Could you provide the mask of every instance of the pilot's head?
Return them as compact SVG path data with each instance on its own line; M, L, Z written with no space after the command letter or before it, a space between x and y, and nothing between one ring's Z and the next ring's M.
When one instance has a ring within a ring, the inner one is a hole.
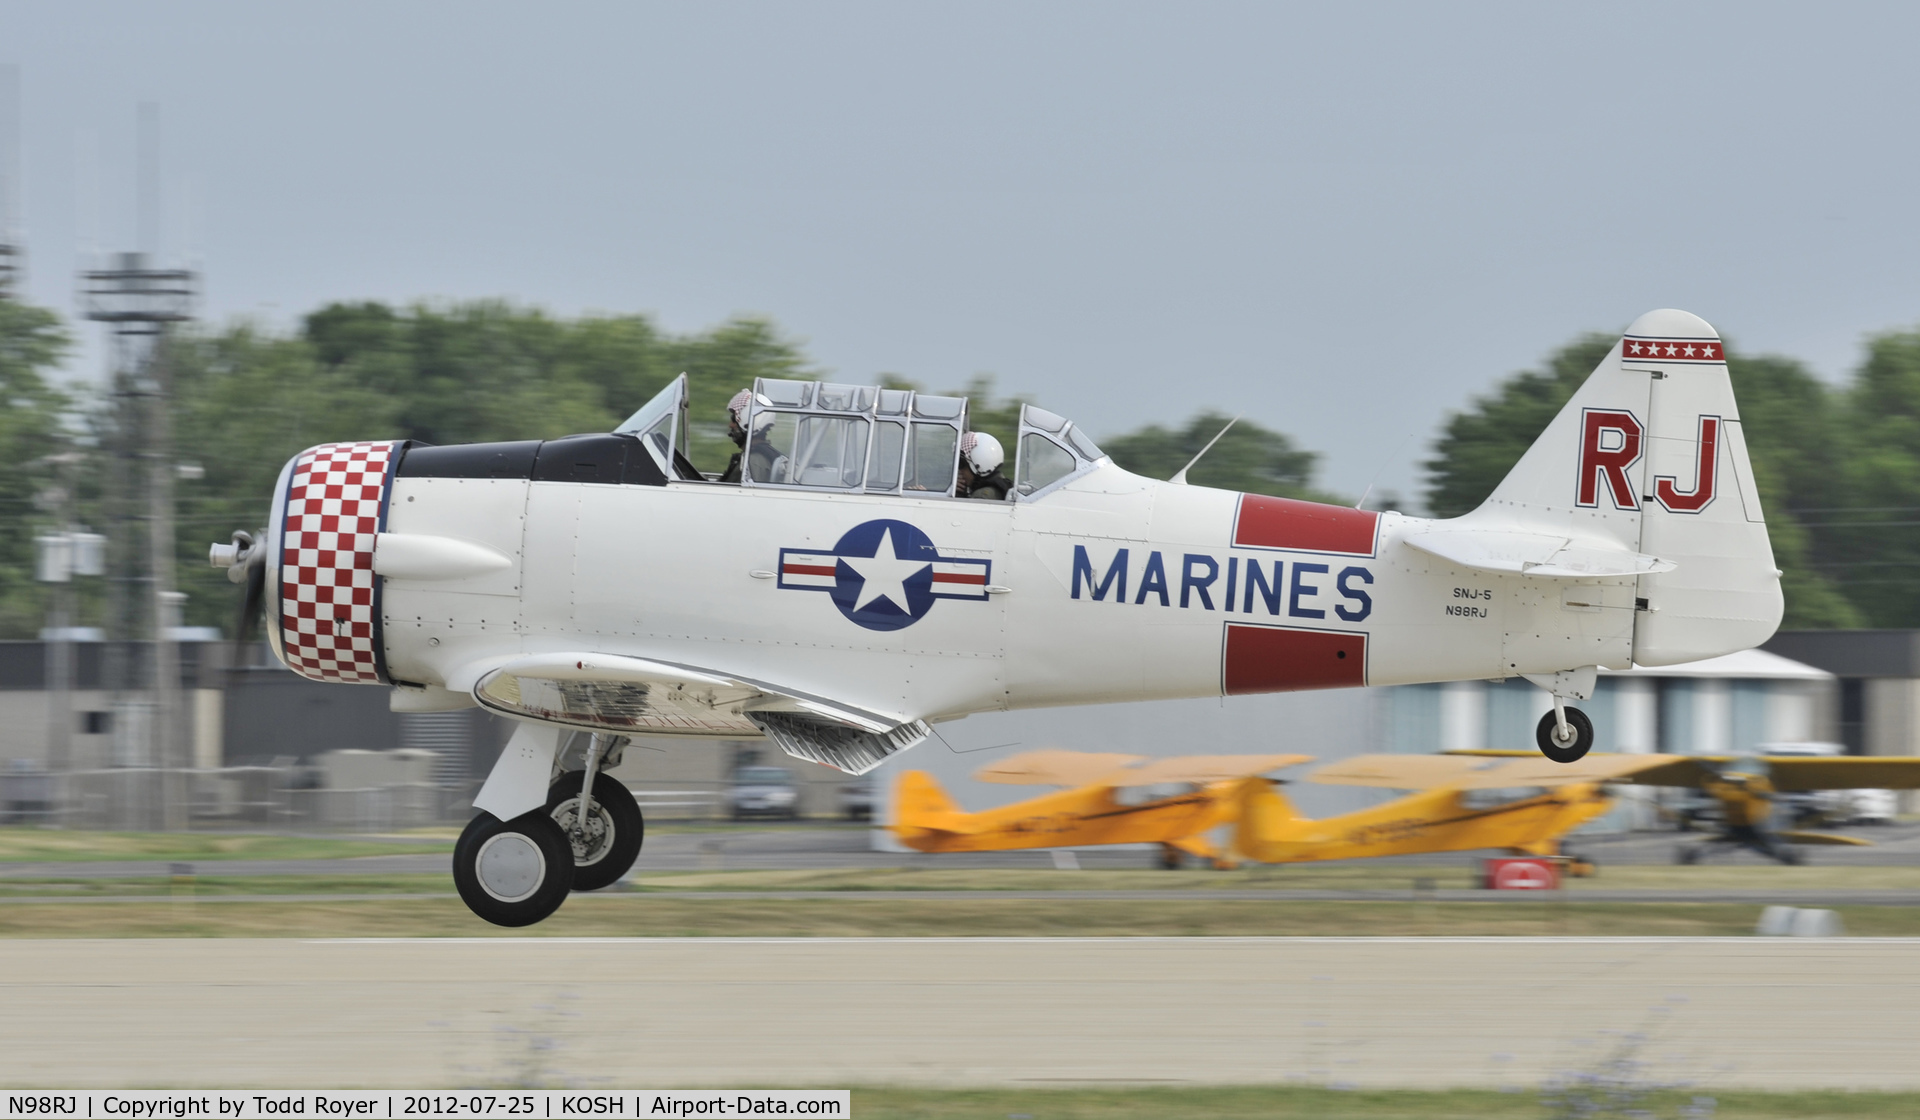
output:
M747 436L745 420L753 399L752 391L743 389L732 397L728 406L729 427L728 436L737 446L744 447Z

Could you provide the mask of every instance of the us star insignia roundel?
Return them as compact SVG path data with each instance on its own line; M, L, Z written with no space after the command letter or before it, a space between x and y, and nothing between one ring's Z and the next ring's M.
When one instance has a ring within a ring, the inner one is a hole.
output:
M899 520L875 519L850 528L829 551L781 549L778 587L785 589L824 591L847 619L869 630L884 631L900 630L926 617L936 599L987 600L991 561L941 556L929 537L915 526Z

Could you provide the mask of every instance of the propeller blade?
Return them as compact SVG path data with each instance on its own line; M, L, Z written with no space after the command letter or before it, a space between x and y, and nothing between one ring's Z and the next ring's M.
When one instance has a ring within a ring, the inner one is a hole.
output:
M252 640L262 613L266 576L263 552L258 562L251 562L247 565L245 590L239 618L235 631L238 641L244 644Z

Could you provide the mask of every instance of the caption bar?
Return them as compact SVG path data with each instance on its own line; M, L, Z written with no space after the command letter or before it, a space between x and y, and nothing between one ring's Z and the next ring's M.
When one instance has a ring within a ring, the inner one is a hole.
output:
M413 1120L562 1120L579 1117L613 1120L656 1118L815 1117L842 1120L851 1116L849 1090L628 1090L594 1092L406 1090L398 1091L323 1090L15 1091L5 1093L0 1120L349 1120Z

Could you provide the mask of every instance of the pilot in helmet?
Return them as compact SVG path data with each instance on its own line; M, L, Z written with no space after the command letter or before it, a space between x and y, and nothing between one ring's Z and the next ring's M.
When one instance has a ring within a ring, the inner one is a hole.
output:
M999 472L1005 458L1003 449L997 438L986 432L966 432L961 436L959 473L955 493L959 496L978 499L1004 500L1012 489L1012 482Z
M741 481L743 455L749 436L747 418L755 398L751 390L743 389L731 398L728 405L728 436L738 447L718 481L736 483ZM752 453L759 468L754 475L756 481L768 481L768 469L780 453L763 439L755 443ZM772 413L763 413L754 426L764 435L775 419Z

